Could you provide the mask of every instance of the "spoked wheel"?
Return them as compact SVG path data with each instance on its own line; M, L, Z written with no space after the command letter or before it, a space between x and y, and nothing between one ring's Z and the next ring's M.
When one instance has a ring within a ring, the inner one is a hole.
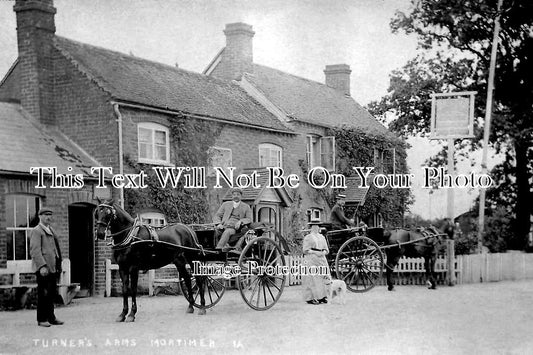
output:
M222 297L226 289L225 284L225 279L221 276L197 276L191 275L191 280L192 292L194 300L194 307L201 309L202 308L206 309L212 307L218 303ZM200 303L201 302L200 291L197 282L197 278L203 278L204 284L204 289L205 307L202 307ZM184 279L180 276L180 288L182 293L189 303L190 301L189 296L186 290L187 290Z
M285 260L280 246L274 241L267 237L261 237L250 240L242 252L239 259L238 264L240 268L240 273L237 277L237 283L243 300L252 308L260 311L270 309L279 299L285 286L285 276L281 270L285 265Z
M365 292L373 288L382 277L383 269L383 255L378 245L372 239L365 237L357 236L346 241L338 250L335 261L335 269L337 278L345 281L348 289L353 292Z

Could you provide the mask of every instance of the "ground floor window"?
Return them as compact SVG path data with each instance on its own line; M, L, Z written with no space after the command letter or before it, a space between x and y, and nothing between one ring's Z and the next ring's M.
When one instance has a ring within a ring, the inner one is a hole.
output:
M38 225L39 221L37 213L40 207L40 198L34 195L16 194L10 194L6 196L6 214L7 236L7 260L30 260L30 233L33 228Z

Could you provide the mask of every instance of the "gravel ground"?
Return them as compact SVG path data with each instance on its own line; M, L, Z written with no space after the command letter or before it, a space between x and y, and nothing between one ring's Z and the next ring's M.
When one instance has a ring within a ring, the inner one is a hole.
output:
M262 312L252 310L243 302L238 291L227 291L220 303L204 316L185 314L186 305L182 296L141 297L138 301L139 309L135 323L115 323L114 319L121 310L121 298L97 298L75 299L71 305L57 309L55 314L67 324L48 328L36 327L36 310L0 312L0 354L43 353L101 354L120 353L138 354L159 353L242 353L307 353L416 354L533 354L533 280L523 281L476 284L445 287L432 291L420 286L397 286L397 292L388 292L385 287L378 287L364 294L348 293L346 304L308 305L301 300L301 287L287 287L280 300L272 309Z

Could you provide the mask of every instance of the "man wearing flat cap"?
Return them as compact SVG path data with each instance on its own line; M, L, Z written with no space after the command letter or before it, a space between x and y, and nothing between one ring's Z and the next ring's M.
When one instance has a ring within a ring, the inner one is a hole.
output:
M40 223L31 231L30 238L30 252L32 259L32 267L37 277L38 298L37 307L37 321L39 326L46 327L53 325L60 325L64 323L56 318L54 312L54 300L57 290L57 283L59 275L61 271L61 254L57 237L50 224L52 220L53 211L50 208L44 207L39 210Z
M333 230L340 230L345 229L354 224L354 220L346 218L344 212L345 198L347 197L343 194L338 194L336 203L331 212L330 217L330 221Z
M216 228L220 231L224 230L216 247L216 249L225 249L229 248L228 242L231 236L233 235L244 226L250 224L252 221L252 215L251 208L245 203L241 201L242 197L242 190L238 188L234 188L232 191L232 201L227 201L222 204L214 216L214 223L218 223Z

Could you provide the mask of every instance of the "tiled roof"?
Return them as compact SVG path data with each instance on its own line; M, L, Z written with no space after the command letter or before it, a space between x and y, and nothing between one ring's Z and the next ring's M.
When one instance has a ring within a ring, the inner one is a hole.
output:
M364 188L360 188L361 182L360 177L347 177L346 180L346 204L352 204L363 205L365 201L369 188L368 187Z
M0 171L8 172L29 173L31 167L57 167L59 173L82 174L90 176L90 166L99 166L98 162L79 149L59 132L47 128L40 124L27 113L23 111L19 104L0 102ZM72 172L67 171L68 166L73 168Z
M323 84L292 75L281 71L260 65L254 64L253 69L253 74L246 73L245 78L261 91L271 101L280 108L291 118L308 123L332 127L339 127L345 125L369 131L385 133L389 131L356 102L353 98Z
M113 51L73 41L56 35L55 45L63 55L72 61L75 66L115 99L180 112L225 120L238 123L287 132L291 131L236 84L181 69Z

